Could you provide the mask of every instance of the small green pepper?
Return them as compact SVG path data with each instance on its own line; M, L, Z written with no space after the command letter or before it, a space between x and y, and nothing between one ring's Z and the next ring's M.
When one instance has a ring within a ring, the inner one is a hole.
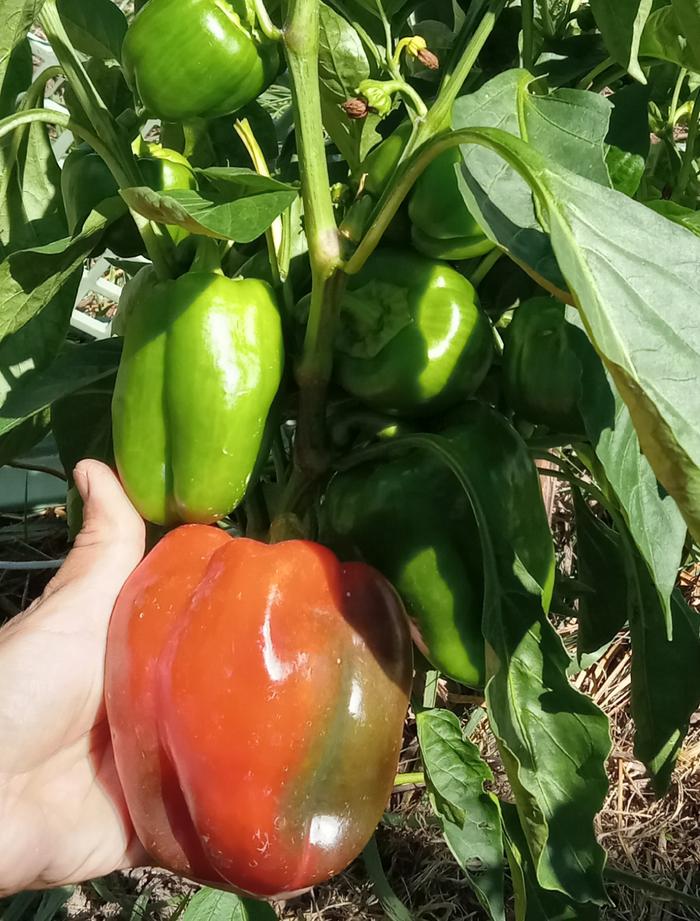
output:
M235 112L256 98L272 82L279 68L279 55L276 43L260 37L253 25L246 20L246 11L228 0L149 0L130 25L122 48L122 64L127 82L137 92L148 111L165 121L178 122L201 118L213 118Z
M463 200L455 167L462 159L458 148L450 148L437 156L426 168L415 184L409 203L409 214L412 224L412 242L416 248L427 256L455 261L481 256L492 250L495 244L489 239L471 214Z
M380 249L372 255L361 272L350 277L340 304L340 318L335 353L335 366L338 382L349 393L376 409L401 415L414 415L449 408L474 393L486 376L493 357L493 338L489 321L479 307L477 294L470 282L444 262L428 259L406 250Z

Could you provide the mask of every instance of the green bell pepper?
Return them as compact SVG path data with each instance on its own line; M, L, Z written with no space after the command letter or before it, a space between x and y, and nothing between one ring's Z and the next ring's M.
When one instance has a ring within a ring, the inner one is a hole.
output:
M87 145L81 145L68 154L61 175L61 190L69 228L71 235L80 230L90 213L104 201L119 196L119 186L102 158ZM194 188L196 184L195 176L187 161L181 154L155 144L142 144L140 148L146 155L138 158L138 164L145 183L155 190L161 191ZM129 258L143 253L143 243L135 222L125 208L125 214L109 227L101 242L102 249L108 249L123 258ZM188 232L179 227L169 227L175 242L180 242Z
M267 419L281 380L283 365L283 345L280 315L273 291L266 283L256 279L230 279L211 271L193 271L175 280L157 282L154 276L136 276L139 298L130 311L113 400L113 431L115 458L126 491L140 513L155 524L170 525L179 522L211 523L229 513L244 497L265 441Z
M381 464L367 463L335 476L328 488L321 509L321 538L343 558L366 561L381 571L397 589L411 618L415 643L434 667L455 680L472 687L482 687L485 680L485 650L481 631L483 580L480 545L476 524L464 495L452 473L428 454L413 452Z
M376 409L401 415L414 415L449 408L474 393L486 376L493 357L493 339L490 323L480 308L474 288L463 276L445 263L428 259L406 250L380 249L372 255L361 272L350 277L341 300L338 332L335 345L335 369L338 382L349 393Z
M212 118L233 113L256 98L273 80L279 68L279 55L276 43L260 37L238 4L222 0L151 0L137 15L127 31L122 50L122 64L127 82L137 92L148 111L165 121L178 122L201 118Z
M506 330L503 360L503 377L505 394L509 404L518 414L531 423L545 425L554 431L577 435L586 433L578 404L582 391L582 374L587 362L599 360L584 332L566 320L565 305L549 297L538 297L525 302L516 308L513 319Z
M427 256L450 260L462 260L481 256L491 251L495 245L486 235L472 215L463 200L455 167L462 160L459 148L450 148L437 156L426 168L416 182L409 201L409 214L412 224L412 240L414 247Z

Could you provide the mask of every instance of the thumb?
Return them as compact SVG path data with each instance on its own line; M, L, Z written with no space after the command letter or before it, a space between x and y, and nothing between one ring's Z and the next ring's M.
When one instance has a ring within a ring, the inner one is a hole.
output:
M107 465L95 460L83 460L74 469L74 481L84 504L83 525L65 562L46 590L45 596L71 583L76 589L84 585L92 588L99 583L102 597L111 596L115 599L124 582L142 558L145 544L145 529L143 521L128 499L114 473Z

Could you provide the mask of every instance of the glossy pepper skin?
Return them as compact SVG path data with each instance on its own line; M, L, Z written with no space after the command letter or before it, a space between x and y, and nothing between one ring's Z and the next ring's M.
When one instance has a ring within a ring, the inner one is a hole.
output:
M106 662L106 705L118 773L136 833L155 862L180 874L258 896L275 896L301 891L341 871L367 843L388 801L397 768L412 671L409 629L400 599L380 574L364 564L341 564L331 551L313 542L295 541L271 545L229 536L219 529L190 525L171 531L132 574L117 601L110 624Z
M458 148L450 148L439 155L428 165L416 182L409 201L409 215L412 225L411 237L414 246L425 255L434 258L453 260L469 259L483 255L491 251L495 245L486 235L468 209L462 198L455 166L462 159Z
M283 347L280 317L272 288L257 279L230 279L213 272L191 272L175 280L141 284L138 299L129 316L113 402L113 434L116 463L125 489L139 512L152 523L168 525L180 522L210 523L226 515L243 499L264 441L267 419L282 376Z
M378 465L364 464L335 476L327 490L321 510L321 539L346 559L363 560L378 568L396 587L412 620L412 633L417 646L437 670L471 688L485 685L485 652L482 632L483 582L480 542L477 527L464 495L453 473L429 455L415 452Z
M233 113L256 98L273 80L280 65L276 43L260 39L248 25L237 5L226 0L149 0L130 25L122 49L122 66L128 83L138 94L149 112L165 121L178 122L201 118L212 118Z
M503 364L504 389L509 403L519 415L532 423L544 425L553 430L572 434L585 433L585 428L578 406L582 385L583 363L597 358L584 332L566 321L565 305L549 297L538 297L525 302L516 309L513 318L506 331Z
M372 255L360 273L350 277L341 302L335 366L338 381L346 391L376 409L402 415L415 415L447 408L474 393L487 373L493 357L493 339L489 321L479 307L477 294L470 282L444 262L427 259L409 251L383 248Z
M61 188L69 229L72 234L80 230L90 213L102 202L119 194L118 185L102 158L86 145L81 145L69 154L64 164L61 176ZM147 156L139 157L138 164L145 183L155 190L163 191L192 188L196 186L195 176L186 159L180 153L152 144L144 145ZM129 213L125 214L109 227L103 240L104 247L124 258L132 257L143 252L143 242L133 219ZM175 242L179 242L188 233L179 227L172 227L171 231Z
M397 166L406 145L411 135L412 127L410 122L403 122L387 137L367 155L361 166L360 172L364 177L364 190L375 198L379 198Z

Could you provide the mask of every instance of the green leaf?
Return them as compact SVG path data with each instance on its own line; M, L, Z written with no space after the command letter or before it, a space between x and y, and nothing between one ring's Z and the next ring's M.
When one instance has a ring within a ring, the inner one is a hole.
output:
M585 593L579 598L578 619L578 638L577 649L579 658L596 652L608 644L623 627L628 619L630 608L630 597L627 581L622 537L592 513L578 489L573 488L576 525L576 543L577 579L591 589L591 594Z
M561 89L547 96L538 96L528 90L534 79L526 70L510 70L491 80L476 93L458 98L453 109L453 128L483 126L496 127L528 140L540 153L608 186L610 181L605 163L604 139L607 133L611 107L603 97L577 90ZM539 225L533 203L531 190L519 174L490 150L464 146L462 150L464 165L461 187L467 204L493 239L506 248L518 262L527 266L557 289L563 289L565 285L546 234Z
M596 459L588 458L584 446L578 446L577 451L606 493L611 493L624 518L633 540L646 563L657 590L670 628L670 597L676 580L687 529L677 504L659 485L649 462L641 451L630 413L611 380L598 363L583 363L583 383L579 405L589 439L594 449ZM581 315L572 308L567 308L567 321L583 329Z
M514 137L484 129L480 134L523 171L535 191L543 226L548 228L556 257L580 311L587 333L629 409L642 448L657 477L676 502L695 537L700 537L700 389L696 385L700 348L700 324L696 305L700 296L700 239L683 228L672 224L643 205L557 166Z
M4 78L0 80L0 118L4 118L12 114L17 109L17 97L28 89L32 82L33 72L32 50L29 41L25 39L17 44L11 52L5 68Z
M243 898L231 893L209 888L203 888L193 896L182 916L182 921L276 921L277 916L269 904L251 899Z
M648 207L671 221L682 226L696 235L700 237L700 213L670 200L662 199L645 203Z
M77 50L89 56L105 61L111 60L120 61L122 44L128 27L127 19L118 6L111 0L89 0L89 4L81 0L57 0L58 11L70 40Z
M684 28L679 21L675 5L666 6L653 12L647 21L641 41L639 51L640 55L670 62L695 72L700 72L700 50L689 42Z
M45 370L34 372L23 380L21 384L11 391L0 410L0 435L13 430L25 420L48 408L56 401L91 383L114 374L118 364L121 351L121 339L109 339L96 341L83 345L68 345Z
M319 76L324 126L349 166L351 171L355 171L366 154L379 137L375 130L380 118L373 114L362 120L351 120L341 108L342 104L356 95L358 85L371 75L370 61L358 32L352 25L322 1L319 5Z
M196 171L200 181L200 190L175 190L162 194L146 187L136 187L121 190L120 194L128 206L151 220L182 226L192 233L244 243L250 242L265 232L276 218L296 200L298 193L292 186L241 168L212 168Z
M413 916L396 894L393 889L384 871L375 836L373 836L362 852L362 858L369 878L372 884L373 891L389 921L413 921Z
M538 475L524 443L501 415L482 404L470 404L471 424L461 423L463 434L458 437L448 434L485 519L487 540L481 532L487 590L489 585L489 546L497 572L498 598L490 599L486 591L483 630L487 645L487 698L489 718L516 800L520 818L541 887L564 893L576 901L603 901L605 896L601 877L605 854L596 840L592 821L603 803L607 788L605 764L611 744L605 717L589 698L576 691L567 680L568 656L544 612L552 588L544 591L526 564L521 543L528 525L534 538L540 521L547 522L540 494L535 501L533 490Z
M501 803L504 825L506 850L511 871L515 900L515 913L516 921L595 921L599 916L599 908L593 903L575 903L562 894L545 890L539 885L526 840L519 822L516 807L509 803Z
M51 427L58 449L59 457L71 484L72 472L79 461L89 457L111 465L113 461L111 405L115 379L110 376L93 382L54 402L51 407Z
M642 562L635 556L632 576L636 596L634 610L630 622L632 646L631 695L632 712L635 723L635 755L646 765L654 789L660 796L667 791L675 764L692 715L700 705L700 616L689 608L678 590L674 592L671 601L673 639L668 639L665 621L654 587Z
M700 0L672 0L672 5L676 19L680 27L680 31L688 45L693 59L696 63L700 61Z
M69 280L73 278L95 246L104 230L104 217L96 224L89 220L85 231L75 238L64 238L53 243L13 253L0 264L0 342L20 329L56 297Z
M481 758L477 747L464 738L458 718L448 710L425 710L417 715L418 736L433 810L440 820L446 841L460 866L465 872L481 904L494 921L505 921L505 912L503 898L503 847L499 804L497 798L484 790L484 784L493 780L491 770Z
M603 36L610 55L636 79L642 83L647 82L639 63L640 43L645 25L652 9L652 0L589 0L598 26Z
M2 30L0 30L0 85L3 84L13 51L19 44L23 42L43 3L43 0L3 0L0 8L2 15Z

